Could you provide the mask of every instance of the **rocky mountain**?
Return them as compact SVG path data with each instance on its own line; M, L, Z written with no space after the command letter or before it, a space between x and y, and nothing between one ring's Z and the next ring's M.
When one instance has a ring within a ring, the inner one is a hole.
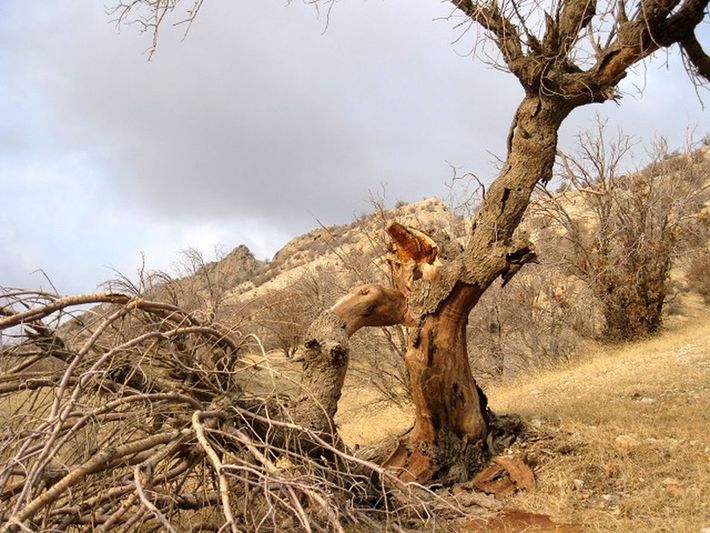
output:
M418 202L400 205L390 210L378 210L374 213L361 217L349 224L337 226L321 227L303 235L295 237L276 253L270 262L257 261L244 245L239 246L218 262L210 264L213 272L221 272L228 287L228 299L232 301L238 300L244 302L255 299L271 291L283 289L292 285L308 274L327 271L345 285L349 279L364 282L380 276L384 265L383 256L386 251L385 227L395 221L431 232L447 231L451 236L461 231L463 220L451 212L439 198L429 198Z

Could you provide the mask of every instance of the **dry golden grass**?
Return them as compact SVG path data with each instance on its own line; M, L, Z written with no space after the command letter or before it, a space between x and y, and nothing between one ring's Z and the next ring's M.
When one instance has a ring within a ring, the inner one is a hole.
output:
M535 469L538 484L534 491L511 497L504 505L550 516L558 523L577 524L589 531L676 532L699 532L710 524L710 312L697 298L683 299L684 316L673 317L662 334L648 340L616 348L599 349L580 362L488 389L490 406L495 412L520 414L531 427L526 441L516 444L514 452L526 454ZM413 419L411 408L383 405L375 392L350 380L341 399L337 420L342 436L351 446L372 444L387 436L400 434L408 429ZM255 380L280 389L296 386L300 365L270 353L268 369L255 370ZM48 406L49 396L28 393L0 402L0 413L18 410L43 417ZM6 426L12 426L12 420L5 420Z
M531 425L531 441L518 446L536 465L538 484L536 491L514 497L509 505L552 515L558 521L584 525L590 531L644 531L697 532L710 525L710 345L710 312L696 308L691 318L675 325L658 337L621 348L604 350L575 366L549 372L489 390L491 408L499 412L511 412L521 414Z
M671 317L661 336L621 347L600 348L573 365L548 371L487 390L491 407L496 413L517 413L530 425L528 440L516 445L515 453L524 453L535 467L537 486L533 492L515 495L505 506L550 515L556 522L581 525L587 531L678 532L699 532L710 524L710 312L697 298L689 297L683 300L684 316ZM352 445L367 445L387 436L405 431L412 422L412 409L377 405L375 394L367 390L352 388L345 391L337 420L345 440Z
M389 436L399 435L411 428L414 420L413 408L409 406L398 406L382 402L381 397L374 391L353 386L346 388L340 401L336 421L339 427L339 432L347 444L354 447L371 445L384 439Z

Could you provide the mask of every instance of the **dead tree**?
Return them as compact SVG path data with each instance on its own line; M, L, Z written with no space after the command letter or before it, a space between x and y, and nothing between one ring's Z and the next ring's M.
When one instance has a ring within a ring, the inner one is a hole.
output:
M441 505L462 515L452 504L438 503L434 493L406 484L379 465L346 452L335 434L303 428L322 426L322 419L309 417L314 402L329 406L327 397L304 390L303 397L311 399L290 409L279 394L249 394L241 387L253 379L254 363L241 358L245 337L202 312L188 312L172 304L148 300L136 294L114 292L66 296L0 287L0 410L5 424L0 432L0 532L65 530L256 531L343 531L351 524L370 531L402 530L408 521L435 517ZM377 501L390 503L386 514L371 504ZM101 304L87 311L83 306Z
M465 328L469 313L486 289L499 277L506 281L535 256L531 244L514 236L536 184L550 180L556 155L559 128L566 117L577 107L619 99L617 86L631 67L660 50L678 45L694 79L701 83L710 79L710 61L693 33L705 17L709 0L554 0L547 4L517 0L453 0L452 17L462 17L462 25L482 28L482 39L495 45L499 53L499 66L514 74L526 92L514 115L507 142L507 154L500 174L491 186L474 219L464 250L440 253L439 246L422 233L398 226L390 228L395 250L392 258L396 289L370 286L356 288L313 325L305 378L313 380L319 404L304 409L313 414L312 424L331 423L347 362L347 336L363 326L402 322L410 326L407 361L417 419L407 444L390 458L389 466L401 469L402 478L426 482L435 477L449 479L467 477L482 459L488 428L484 401L471 374L466 353ZM145 27L156 36L160 23L180 2L145 0L118 5L115 13L119 21L139 15ZM197 12L190 1L186 17L191 23Z
M440 257L438 245L421 232L395 225L389 228L395 252L391 259L395 275L396 293L382 288L356 288L332 309L348 333L364 325L403 322L411 326L406 360L410 375L416 420L408 442L390 458L387 465L401 470L401 478L425 482L434 478L457 479L469 476L484 456L484 445L488 431L484 397L478 391L468 365L465 331L468 315L486 289L499 277L506 281L535 256L531 243L514 236L536 184L551 179L557 148L557 135L561 123L576 107L618 99L617 85L630 67L659 50L677 44L697 76L705 80L709 79L708 60L693 34L705 15L707 0L670 1L648 0L633 3L572 0L552 3L548 11L537 3L453 1L455 7L475 24L480 24L499 49L503 65L520 81L526 93L515 114L508 137L508 153L500 175L489 189L474 219L467 244L462 252ZM330 349L331 367L342 366L342 348ZM339 387L340 377L333 383L319 385ZM383 301L371 302L375 291ZM545 21L536 27L535 20Z

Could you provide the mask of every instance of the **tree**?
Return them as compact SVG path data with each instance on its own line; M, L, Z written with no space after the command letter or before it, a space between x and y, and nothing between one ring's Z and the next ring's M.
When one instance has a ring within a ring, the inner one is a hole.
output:
M467 317L485 291L499 276L506 282L535 256L532 244L516 232L536 185L551 179L557 151L558 130L566 117L577 107L619 99L617 86L631 67L658 51L678 45L695 80L705 82L710 78L710 61L693 33L704 18L709 0L639 0L635 1L555 0L546 5L518 0L452 0L455 14L464 18L463 23L483 28L482 39L494 44L499 52L499 66L513 74L526 92L514 115L507 141L507 154L499 176L489 188L475 216L465 248L461 249L451 242L437 242L420 231L394 224L388 230L394 246L390 259L395 281L394 288L366 284L353 290L316 320L306 338L307 351L303 382L311 393L300 398L293 409L299 420L313 428L331 428L348 362L348 337L363 327L403 323L410 327L406 358L416 415L412 432L386 464L400 471L401 479L427 482L435 478L450 480L468 478L486 456L486 439L489 432L486 402L470 372L466 346ZM162 20L180 3L161 0L139 0L118 5L115 12L120 22L137 15L156 40ZM190 4L186 19L191 23L203 3ZM334 2L324 2L330 10Z
M569 215L569 195L554 196L548 193L548 200L539 206L544 216L551 216L568 244L562 258L571 274L589 286L601 304L605 321L603 335L611 341L631 340L657 331L661 324L673 260L683 251L704 242L704 228L699 215L708 199L706 180L708 164L704 150L694 150L682 155L670 154L666 142L660 139L650 151L652 162L645 169L624 173L632 149L637 143L619 131L617 138L609 139L605 133L606 123L599 119L596 130L580 135L578 153L573 156L561 155L562 174L568 181L567 189L574 191L576 202L589 215L581 219Z
M353 456L325 435L292 423L281 391L257 393L252 386L256 364L243 354L248 338L206 313L147 298L146 292L136 293L125 287L119 292L67 296L0 287L0 408L4 423L0 456L0 521L2 531L97 530L223 531L344 530L344 523L372 531L398 529L414 515L432 517L437 512L434 494L407 486L377 464ZM395 487L402 505L390 505L385 514L372 501L395 503L390 494ZM178 287L179 297L194 301L187 292L194 284Z
M288 360L293 357L302 340L303 335L308 325L312 320L312 312L318 308L309 304L304 294L294 287L288 287L271 292L261 300L256 319L263 333L259 336L265 343L267 349L279 349Z

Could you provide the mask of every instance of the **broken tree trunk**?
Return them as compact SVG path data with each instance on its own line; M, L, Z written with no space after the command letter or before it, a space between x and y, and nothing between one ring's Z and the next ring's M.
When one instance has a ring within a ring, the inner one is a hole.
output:
M383 326L396 324L404 322L403 314L406 304L404 297L399 291L374 284L370 284L355 288L342 298L330 309L321 314L309 328L304 341L305 350L301 393L288 413L299 424L310 429L334 435L335 427L333 422L349 362L348 338L364 326Z
M453 482L469 479L487 458L488 421L486 399L471 374L466 345L466 328L469 314L487 288L500 276L506 284L524 264L536 260L530 242L521 236L513 236L522 218L536 184L551 177L557 143L557 129L572 107L563 99L527 95L517 110L511 131L506 164L486 195L473 222L471 234L464 249L436 242L423 232L394 223L388 230L394 247L389 258L396 289L370 285L355 289L315 321L307 337L303 380L306 390L296 403L294 418L314 429L333 429L333 421L348 362L347 338L363 326L403 323L409 327L408 349L405 357L415 409L415 423L407 441L402 443L384 465L398 472L403 481L429 482L434 479Z
M466 330L470 301L479 297L471 292L471 287L458 283L449 288L449 280L453 279L451 267L460 260L460 256L451 264L443 264L439 258L439 246L428 236L395 223L387 229L393 242L394 253L388 257L394 276L395 284L408 300L407 315L415 326L410 331L406 360L415 411L415 424L407 442L403 442L386 463L389 468L400 471L400 478L405 481L427 482L436 477L457 482L466 479L486 458L485 442L488 429L487 411L484 397L477 386L470 369L466 343ZM432 299L437 300L429 311Z
M401 479L425 483L435 478L442 481L459 481L469 479L487 457L486 441L488 434L487 401L475 382L469 367L465 333L469 314L487 288L500 276L506 284L525 263L535 261L535 254L525 236L514 237L536 184L551 177L557 143L557 129L572 107L563 100L527 95L517 110L511 131L506 164L486 195L473 222L469 239L463 251L440 261L435 243L420 233L408 232L396 227L389 230L395 246L395 253L391 259L397 287L405 294L408 304L407 314L416 325L410 329L406 360L415 409L415 423L412 433L387 462L388 467L400 470Z

